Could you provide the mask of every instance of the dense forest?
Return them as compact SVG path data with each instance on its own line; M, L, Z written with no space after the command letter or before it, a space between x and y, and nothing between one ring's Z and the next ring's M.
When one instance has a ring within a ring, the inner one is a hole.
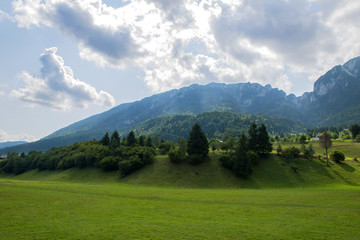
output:
M137 135L146 134L144 135L156 136L160 139L171 141L176 141L182 137L187 138L191 128L195 123L199 123L209 139L213 138L222 139L226 136L237 137L243 132L246 132L253 122L259 124L263 123L266 125L269 132L274 135L285 135L304 132L306 128L301 124L285 117L265 115L245 114L241 114L229 112L224 112L215 111L211 112L207 112L196 115L173 115L158 117L144 122L131 128ZM125 135L130 129L128 129L119 134Z

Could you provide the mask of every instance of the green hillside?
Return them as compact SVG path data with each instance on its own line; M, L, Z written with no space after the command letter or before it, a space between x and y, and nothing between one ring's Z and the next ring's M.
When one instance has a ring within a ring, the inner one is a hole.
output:
M186 114L182 114L163 116L151 119L144 122L127 128L119 133L125 137L129 131L133 129L137 136L142 134L156 136L160 139L175 141L176 142L181 137L187 138L191 128L195 123L199 123L206 134L208 138L216 138L221 139L224 134L235 137L248 130L251 124L255 121L257 124L264 123L267 127L268 131L273 134L286 134L297 133L305 131L304 125L300 123L285 117L278 116L247 114L241 114L229 112L212 111L214 112L207 112L196 115Z
M124 178L120 178L118 172L103 172L102 170L93 168L81 169L74 168L62 171L45 171L33 170L17 176L2 174L1 178L9 178L21 180L29 180L77 182L100 183L124 183L134 185L163 186L170 187L199 188L280 188L312 186L333 185L360 185L360 163L352 160L348 160L343 163L337 163L331 162L330 167L326 167L325 160L309 160L300 158L293 160L286 160L275 155L263 160L255 167L252 175L247 179L243 179L239 178L230 171L222 167L216 154L211 154L210 160L199 165L195 166L188 164L175 164L170 162L166 156L158 156L153 164L148 165L143 168Z

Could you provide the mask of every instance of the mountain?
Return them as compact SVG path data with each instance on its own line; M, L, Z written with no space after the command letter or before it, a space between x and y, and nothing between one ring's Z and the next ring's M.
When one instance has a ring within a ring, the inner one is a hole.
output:
M27 143L26 141L6 141L8 142L4 142L0 143L0 149L14 146Z
M343 65L340 65L333 68L315 82L313 92L307 93L300 97L299 105L301 105L301 111L303 111L305 116L309 117L310 121L316 123L312 125L347 125L360 122L360 57L352 59Z
M305 127L310 127L324 125L348 125L360 121L360 56L344 64L335 67L322 76L315 82L313 91L305 93L298 98L293 94L288 95L283 91L269 85L263 86L256 83L239 83L235 84L213 83L206 85L194 85L154 95L135 102L122 104L110 110L78 122L57 131L35 143L27 144L18 149L37 149L46 150L53 146L60 146L70 144L76 141L82 141L102 137L106 131L110 132L117 130L125 134L130 129L148 129L140 132L145 133L160 134L163 129L159 128L144 127L151 119L154 123L165 120L155 118L174 115L196 115L207 112L230 112L240 114L251 114L281 117L283 121L298 127L286 130L282 129L277 132L293 132ZM212 128L219 128L215 123Z

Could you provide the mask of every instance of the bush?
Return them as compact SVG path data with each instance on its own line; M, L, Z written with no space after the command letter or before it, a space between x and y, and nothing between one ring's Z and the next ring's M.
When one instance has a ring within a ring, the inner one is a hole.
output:
M58 168L63 170L71 168L75 166L75 160L72 156L68 156L70 157L67 157L60 161L58 165Z
M120 175L123 177L127 175L144 166L146 164L137 156L130 156L128 160L124 160L119 162L118 164L118 168L120 172Z
M171 148L168 153L168 156L171 162L176 163L180 163L184 161L185 157L186 156L179 151L180 150L176 150L173 148Z
M330 158L335 161L339 163L340 162L345 160L345 156L343 152L336 150L334 151L330 154Z
M313 148L311 143L309 143L308 147L303 149L304 158L305 157L309 159L312 159L315 153L314 149Z
M287 148L285 148L282 152L282 156L285 158L295 158L299 157L300 153L301 153L300 149L297 148L292 146L293 147Z
M131 156L138 156L141 161L145 164L149 164L153 163L155 158L156 152L153 148L147 147L134 147L131 152Z
M109 156L102 159L99 164L100 168L101 168L105 171L113 171L118 170L118 164L121 159L120 157Z
M171 142L162 142L159 146L159 150L161 155L165 155L168 154L169 150L172 148L174 148L174 144Z

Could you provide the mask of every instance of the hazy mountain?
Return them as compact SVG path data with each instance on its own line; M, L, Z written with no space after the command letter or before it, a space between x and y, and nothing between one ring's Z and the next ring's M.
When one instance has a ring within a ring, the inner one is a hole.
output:
M322 76L315 82L313 91L298 97L292 94L288 95L283 91L269 85L263 86L256 83L241 83L233 84L213 83L206 85L195 85L154 95L135 102L122 104L110 110L78 122L57 131L36 143L30 144L27 148L47 150L40 146L57 146L69 144L75 141L81 141L95 138L99 139L107 131L111 132L115 130L123 132L136 127L148 120L162 116L167 116L177 114L185 114L196 115L200 113L212 111L229 112L244 114L261 114L281 116L285 119L295 121L302 127L310 127L322 125L345 125L360 121L360 57L351 60L343 65L335 67Z
M26 141L8 141L6 142L1 142L0 145L0 149L3 148L11 147L14 146L27 143Z

